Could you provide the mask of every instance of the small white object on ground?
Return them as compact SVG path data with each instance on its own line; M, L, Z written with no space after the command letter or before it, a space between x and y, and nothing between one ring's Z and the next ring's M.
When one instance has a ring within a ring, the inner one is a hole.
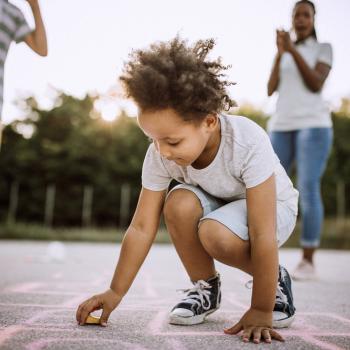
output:
M46 254L49 261L62 262L65 260L66 254L66 249L63 243L56 241L52 241L54 242L49 243Z

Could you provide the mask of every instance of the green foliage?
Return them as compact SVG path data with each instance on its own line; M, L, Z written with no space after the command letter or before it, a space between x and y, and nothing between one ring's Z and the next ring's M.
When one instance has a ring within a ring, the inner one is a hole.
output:
M135 118L128 117L124 111L112 122L106 122L93 110L94 98L89 96L81 99L62 94L57 99L55 107L48 111L40 109L32 98L26 101L28 116L24 121L12 123L4 128L2 149L0 153L0 168L5 170L0 173L0 192L5 194L0 201L0 218L4 220L7 212L10 184L16 179L20 184L20 197L17 215L20 221L42 222L44 209L46 185L56 184L56 192L54 225L77 225L81 224L82 196L84 184L94 186L93 223L100 225L116 225L119 221L119 196L121 183L128 182L134 188L131 205L135 206L140 185L140 174L144 155L149 143L137 125ZM33 133L28 139L17 131L24 125L32 129Z
M239 107L236 111L234 111L233 115L238 115L247 117L255 122L265 129L266 129L268 117L263 111L249 104L243 104L243 105Z
M41 110L34 98L30 98L23 102L28 117L22 121L16 121L6 126L3 133L3 143L0 155L0 221L6 221L11 182L18 181L20 185L17 220L21 222L43 222L46 186L50 184L56 184L56 195L54 217L54 226L81 226L83 189L86 184L94 187L92 224L96 226L116 226L119 222L121 184L128 182L132 189L130 216L135 208L141 183L140 179L143 160L149 142L138 127L135 119L122 112L114 122L105 122L93 108L96 97L87 96L81 99L60 93L52 110ZM348 194L350 185L350 114L348 100L344 100L341 108L333 114L334 132L334 143L322 185L326 215L333 215L336 211L336 182L343 179ZM262 111L246 104L234 114L247 116L265 128L268 117ZM25 137L20 131L25 128L33 132ZM346 208L350 209L350 196L347 196Z

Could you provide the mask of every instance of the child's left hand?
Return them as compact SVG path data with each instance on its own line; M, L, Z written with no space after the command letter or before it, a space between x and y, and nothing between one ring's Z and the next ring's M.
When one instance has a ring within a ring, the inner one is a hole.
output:
M266 312L250 308L243 316L238 323L236 323L233 327L223 330L227 334L237 334L243 330L242 338L244 342L248 342L252 337L254 343L259 343L262 338L266 343L271 343L271 339L275 339L280 341L284 341L284 339L279 333L272 329L272 312Z

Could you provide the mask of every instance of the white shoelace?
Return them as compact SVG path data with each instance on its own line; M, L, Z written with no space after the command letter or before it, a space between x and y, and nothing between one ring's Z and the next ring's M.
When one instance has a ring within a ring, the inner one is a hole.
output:
M279 281L278 284L276 291L276 297L278 301L279 299L284 303L288 304L288 300L286 295L282 292L282 288L281 286Z
M188 295L182 299L182 302L189 303L195 303L199 306L202 306L204 310L209 310L211 306L210 298L210 294L211 294L209 290L206 290L206 288L213 288L210 284L203 280L200 280L196 282L192 288L188 289L180 289L177 291L181 291L188 294L195 293L197 294ZM209 306L205 306L204 301L206 301L208 305Z
M288 304L288 301L286 296L282 291L282 289L279 281L276 290L276 296L277 300L281 300L283 302ZM253 280L250 280L245 283L245 287L248 289L252 289L253 285Z

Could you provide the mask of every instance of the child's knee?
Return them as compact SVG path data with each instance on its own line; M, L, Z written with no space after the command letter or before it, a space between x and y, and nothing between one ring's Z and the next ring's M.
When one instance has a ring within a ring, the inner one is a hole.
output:
M218 229L219 229L219 225L216 221L212 220L204 220L200 223L198 231L199 238L203 246L208 253L213 257L217 257L223 255L227 249L227 244L226 239L220 235L216 234Z
M198 222L203 215L203 211L199 200L197 196L192 192L187 190L180 189L174 191L170 193L165 203L163 212L165 220L167 224L179 224L190 221L194 221Z
M232 262L240 258L243 248L248 244L239 238L229 230L215 220L208 219L200 222L198 232L200 241L205 249L213 258L220 259L229 257Z

